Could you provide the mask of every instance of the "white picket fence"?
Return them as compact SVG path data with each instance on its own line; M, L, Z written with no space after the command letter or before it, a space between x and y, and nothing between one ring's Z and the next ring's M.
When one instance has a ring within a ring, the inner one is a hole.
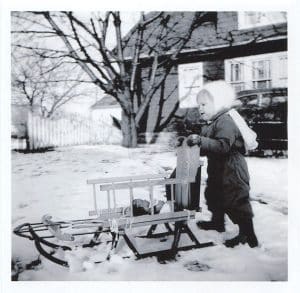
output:
M64 119L55 120L43 118L39 116L29 113L27 123L29 140L31 149L37 149L49 147L71 146L75 145L96 144L121 144L122 136L120 131L109 123L111 121L95 121L87 118L78 120L74 119L70 120Z

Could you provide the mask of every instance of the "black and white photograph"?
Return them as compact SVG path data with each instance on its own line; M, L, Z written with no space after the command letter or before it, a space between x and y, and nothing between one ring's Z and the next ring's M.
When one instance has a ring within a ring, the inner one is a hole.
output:
M238 282L243 281L289 283L289 235L290 223L288 189L290 154L290 106L289 75L289 9L222 9L181 9L175 8L143 10L142 6L130 11L123 6L119 9L70 9L12 9L9 13L9 78L7 103L9 116L6 146L9 154L9 174L1 175L1 183L10 180L10 192L4 201L10 201L9 219L5 219L10 231L7 251L10 262L10 284L35 281L179 281Z

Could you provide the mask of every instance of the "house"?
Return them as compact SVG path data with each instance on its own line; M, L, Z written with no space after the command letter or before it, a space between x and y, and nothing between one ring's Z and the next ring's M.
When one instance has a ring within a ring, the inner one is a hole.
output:
M60 107L57 112L61 115L67 115L65 116L72 115L77 115L81 117L89 117L90 115L90 107L94 104L98 94L91 93L90 95L85 95L77 97L73 99L72 99Z
M195 96L204 83L212 80L225 79L238 91L258 88L287 87L287 20L285 12L255 12L220 11L216 12L209 12L207 17L194 32L176 60L176 64L168 76L161 88L153 97L150 105L146 132L156 131L158 116L167 117L173 110L179 100L179 107L177 113L195 106ZM141 47L142 57L140 61L143 67L141 75L150 68L149 61L153 52L153 45L161 32L158 28L160 23L153 22L145 32L144 36L148 44ZM174 38L183 35L194 14L193 12L172 12L167 25L175 27ZM135 35L132 34L131 39L127 40L128 48L124 55L130 60L134 44ZM176 47L176 41L174 45L166 43L164 54L171 54ZM164 99L163 109L158 108L162 106L162 99ZM173 38L169 37L170 43Z

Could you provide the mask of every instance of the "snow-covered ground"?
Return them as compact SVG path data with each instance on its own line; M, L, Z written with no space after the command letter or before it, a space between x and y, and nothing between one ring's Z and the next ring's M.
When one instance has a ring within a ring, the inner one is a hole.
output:
M247 158L251 179L251 203L255 214L254 223L260 244L258 248L251 249L246 245L241 245L232 249L224 247L221 242L237 234L237 227L231 223L229 219L226 220L226 232L220 233L213 231L200 231L195 224L196 220L210 218L203 199L206 174L204 165L202 177L201 199L202 213L197 213L195 220L191 220L190 226L200 241L213 240L217 245L212 247L181 252L178 261L161 264L154 257L136 261L133 256L125 259L120 256L121 252L130 255L130 251L121 240L120 245L120 254L113 255L110 261L95 265L92 262L102 255L105 250L102 246L84 251L78 249L77 254L65 256L71 261L70 269L61 267L41 257L42 263L31 270L25 270L19 274L19 280L151 280L238 281L286 281L288 273L287 269L288 255L287 251L288 215L287 192L287 159L263 158ZM175 166L176 161L175 152L159 145L154 145L131 149L127 149L117 146L87 146L68 148L61 148L51 152L30 154L12 152L12 228L24 222L39 222L44 214L51 214L55 220L78 219L86 218L93 205L92 188L85 183L87 179L104 177L151 174L170 172ZM39 257L33 243L34 242L12 235L12 259L22 265L30 263ZM116 194L118 206L126 206L129 201L127 193ZM164 199L164 188L157 188L154 195L158 199ZM139 198L147 198L147 190L141 189L136 191L135 196Z

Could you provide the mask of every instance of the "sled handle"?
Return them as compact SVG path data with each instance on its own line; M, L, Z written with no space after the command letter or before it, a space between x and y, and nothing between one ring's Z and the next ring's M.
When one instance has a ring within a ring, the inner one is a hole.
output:
M99 216L98 209L99 211L97 204L96 191L96 187L94 183L93 185L93 197L95 210L97 214L97 216Z
M114 207L114 211L115 213L117 208L116 199L116 195L114 185L114 183L112 183L113 191L113 201Z
M129 186L130 200L130 216L133 217L133 191L132 180L131 178Z
M174 207L174 184L170 184L171 190L171 210L173 213L175 208Z
M18 235L18 236L32 240L35 239L29 235L23 234L26 233L30 232L31 224L29 223L24 223L14 228L13 233L14 231L14 234ZM28 229L29 230L23 230L26 226Z
M110 194L110 190L107 190L107 199L108 211L109 215L111 213L111 209Z

